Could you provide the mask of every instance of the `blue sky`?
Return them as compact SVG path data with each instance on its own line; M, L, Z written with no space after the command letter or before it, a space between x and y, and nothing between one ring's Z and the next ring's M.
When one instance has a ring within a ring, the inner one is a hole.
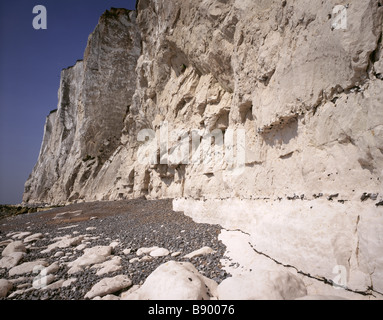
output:
M10 1L0 0L0 204L16 204L21 202L24 184L36 163L42 140L45 120L50 111L57 108L57 96L61 70L74 64L78 59L82 59L89 34L93 31L102 13L112 7L135 10L135 0L14 0ZM47 10L47 30L35 30L31 24L35 16L32 11L36 5L44 5Z

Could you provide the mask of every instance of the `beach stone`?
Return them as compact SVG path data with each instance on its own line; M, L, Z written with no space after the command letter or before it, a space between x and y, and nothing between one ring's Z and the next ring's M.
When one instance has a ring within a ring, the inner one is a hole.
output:
M137 293L138 289L140 289L141 286L139 285L133 285L129 290L124 292L120 295L120 299L123 300L139 300L139 294Z
M188 254L183 257L189 259L199 256L201 256L214 253L216 252L211 248L209 247L204 247L200 249L199 249Z
M59 269L60 267L58 262L55 262L53 263L49 266L45 268L41 271L41 274L43 274L47 275L56 273Z
M77 281L77 278L71 278L67 280L65 280L62 284L62 286L63 288L71 286L73 283Z
M25 253L21 252L16 252L9 254L9 256L3 257L0 261L0 268L4 268L9 269L14 267L17 266L21 259L24 257Z
M115 249L120 243L118 241L114 241L108 245L111 247L113 248L111 249Z
M13 287L13 283L5 279L0 279L0 298L6 298L9 292Z
M64 256L64 252L62 251L57 251L54 255L54 257L58 258Z
M104 262L100 264L94 265L93 264L92 269L99 269L96 273L97 276L101 276L109 273L118 271L122 269L121 263L122 259L120 257L116 256L109 260Z
M151 252L156 250L160 248L156 246L153 247L144 247L137 250L136 254L139 256L143 255L147 255L151 253Z
M124 249L123 252L124 255L129 255L131 253L131 249Z
M170 254L169 250L168 250L164 248L160 248L155 250L154 250L150 252L150 256L153 257L161 257L166 256Z
M65 236L60 240L52 244L48 245L47 249L46 249L40 252L45 253L49 253L55 249L60 248L60 249L67 248L72 246L76 246L80 244L84 237L82 236L78 236L73 238L70 236Z
M68 265L70 268L77 267L83 267L90 266L90 265L102 263L107 260L107 258L111 255L112 249L110 246L95 246L97 247L89 248L85 249L83 255L74 261L69 263Z
M100 281L92 287L92 288L85 296L85 298L90 299L94 298L98 296L102 297L106 295L114 293L123 289L125 289L131 286L132 282L127 276L123 275L118 275L118 276L111 278L105 278Z
M144 256L140 259L140 261L145 262L149 262L153 260L153 257L146 255Z
M45 260L35 260L37 261L27 262L22 264L18 266L16 266L9 270L9 276L11 277L17 275L21 275L33 272L40 268L40 270L39 271L45 267L49 265L48 264Z
M8 240L4 240L0 242L0 247L6 246L11 243L13 242L13 240L7 239Z
M151 274L140 288L130 294L123 296L127 300L133 300L137 299L142 300L208 300L216 294L217 283L201 275L195 267L190 263L182 263L173 261L169 261L159 267Z
M67 273L69 274L67 275L71 275L80 273L84 271L83 268L82 268L78 266L74 266L70 268Z
M74 249L78 251L83 251L87 246L88 245L84 243L79 245Z
M62 284L66 281L62 279L61 279L59 280L58 280L52 283L41 288L43 290L55 290L59 289L64 285Z
M307 295L307 290L302 280L291 273L283 270L278 271L265 271L249 273L228 278L219 285L217 290L219 300L293 300Z
M47 287L49 285L55 280L55 276L53 274L49 274L45 275L42 273L41 273L33 279L33 288L38 289L43 289Z
M13 253L18 252L26 253L26 249L24 245L21 241L14 241L7 245L7 247L3 250L2 255L4 257L9 256Z
M26 237L23 241L25 243L29 243L34 242L43 238L44 237L42 233L35 233L37 234L33 234Z

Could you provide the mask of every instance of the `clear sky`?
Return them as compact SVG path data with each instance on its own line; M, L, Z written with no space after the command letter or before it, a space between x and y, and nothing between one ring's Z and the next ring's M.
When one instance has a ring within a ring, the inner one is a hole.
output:
M0 0L0 204L17 204L21 202L24 185L37 160L42 140L45 120L50 111L57 108L57 93L59 88L60 74L62 69L75 64L76 60L82 59L89 35L94 29L102 12L113 7L135 10L135 0ZM47 30L35 30L31 24L36 15L31 12L36 5L44 5L47 10Z

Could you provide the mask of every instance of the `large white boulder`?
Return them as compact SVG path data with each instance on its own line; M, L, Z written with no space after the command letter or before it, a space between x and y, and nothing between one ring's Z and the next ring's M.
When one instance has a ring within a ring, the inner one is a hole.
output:
M126 276L122 275L119 275L113 278L105 278L93 286L91 290L85 295L85 298L91 299L97 297L102 297L106 295L114 293L123 289L125 289L131 286L132 285L132 281Z
M92 265L96 264L100 264L106 261L111 254L113 249L109 246L96 246L96 247L85 249L83 255L74 261L69 263L68 264L69 267L74 269L81 268Z
M20 265L16 266L9 270L9 276L11 277L17 275L21 275L33 272L38 273L39 273L43 268L48 266L48 263L44 260L35 260L37 261L27 262Z
M188 300L208 300L216 295L217 283L201 275L195 267L190 263L182 263L173 261L169 261L159 267L150 275L142 286L131 294L123 297L127 300Z

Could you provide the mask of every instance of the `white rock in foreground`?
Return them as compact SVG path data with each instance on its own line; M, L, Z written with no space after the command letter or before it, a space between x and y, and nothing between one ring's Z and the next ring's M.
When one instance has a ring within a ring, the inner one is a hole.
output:
M16 275L20 275L33 272L37 270L39 271L48 265L48 263L44 260L38 260L31 262L27 262L13 268L9 270L9 276L11 277Z
M160 248L155 250L154 250L150 252L150 256L153 257L161 257L166 256L170 254L169 250L168 250L164 248Z
M305 296L300 298L294 299L297 300L301 300L314 301L318 301L318 300L322 301L326 301L331 300L329 301L338 300L349 300L347 299L342 297L336 296L327 296L317 295L315 296Z
M123 289L125 289L131 286L132 282L128 277L123 275L120 275L113 278L105 278L92 287L92 288L85 296L85 298L91 299L97 297L102 297L106 295L114 293Z
M112 250L113 249L109 246L95 246L97 247L89 248L84 250L84 254L73 262L68 263L68 267L71 268L68 272L69 274L73 274L78 272L81 271L81 268L88 266L105 262L111 254Z
M3 257L0 261L0 268L4 268L9 269L14 267L18 264L25 254L26 253L20 252L14 252L5 257Z
M8 294L8 293L13 287L13 283L9 281L4 279L0 279L0 298L5 298Z
M159 267L150 275L142 286L130 294L123 296L125 300L208 300L216 294L217 283L201 275L195 267L190 263L181 263L173 261L169 261Z

